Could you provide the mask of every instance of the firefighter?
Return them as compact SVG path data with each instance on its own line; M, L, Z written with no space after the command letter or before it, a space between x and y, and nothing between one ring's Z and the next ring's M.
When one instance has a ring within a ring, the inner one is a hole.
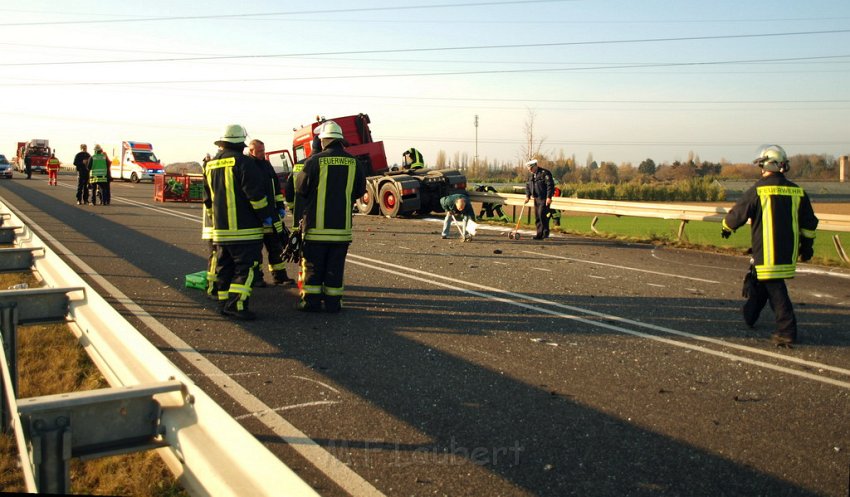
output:
M352 206L354 201L365 193L365 176L358 166L356 158L344 150L344 138L341 127L333 121L327 121L322 124L319 135L323 151L312 155L306 161L295 182L296 193L303 204L303 248L302 267L299 275L300 299L297 305L298 310L312 312L320 311L322 300L326 312L340 312L342 304L345 259L352 237Z
M89 163L91 156L87 151L87 144L80 144L80 151L75 156L73 162L77 172L77 182L76 199L77 205L84 205L88 204L89 198Z
M526 165L530 174L526 184L526 196L525 203L528 203L531 198L534 198L536 231L535 240L541 240L549 237L549 207L551 203L555 187L553 178L551 172L538 166L537 159L527 161Z
M482 203L481 209L478 215L478 218L483 219L485 216L489 218L498 217L499 221L508 222L509 218L504 214L501 204L493 203ZM474 188L476 192L491 192L496 193L497 191L493 186L487 185L478 185Z
M217 247L213 240L213 223L212 208L208 208L205 201L202 205L202 232L201 239L207 241L208 245L208 262L206 274L207 287L206 289L207 297L218 302L218 293L216 281L217 279ZM211 159L211 155L207 153L202 163L202 172L206 178L207 164Z
M211 209L213 222L212 239L217 248L216 283L220 313L231 318L242 320L253 320L257 315L248 309L252 283L261 257L264 227L271 227L273 222L271 209L266 194L266 182L261 171L254 165L253 160L243 154L247 132L240 124L227 125L222 136L215 144L220 147L219 152L206 164L204 182L204 202L207 209Z
M422 155L418 150L414 148L410 148L403 153L403 168L412 170L417 169L424 168L424 161Z
M285 264L282 258L283 247L281 238L284 232L283 224L286 213L283 194L281 192L279 178L272 165L265 157L265 146L261 140L255 139L249 143L249 155L254 158L256 165L264 175L267 191L267 200L275 213L273 225L264 229L263 243L268 255L268 267L275 285L283 285L296 282L287 275ZM266 287L260 265L255 281L255 286Z
M772 335L772 342L779 347L790 347L797 339L797 320L784 281L795 276L797 258L807 262L813 255L813 245L818 223L809 198L802 188L787 179L784 174L788 171L789 165L785 151L778 145L770 145L763 148L754 163L761 168L761 179L748 189L723 220L721 234L724 239L729 237L736 229L751 221L752 250L751 271L754 277L746 288L747 299L742 308L745 323L750 327L754 326L764 305L769 301L775 314L776 328Z
M96 205L99 197L102 205L109 205L110 199L108 184L109 178L109 160L103 151L102 147L97 143L94 148L94 153L89 162L89 181L91 189L91 201L92 205Z
M55 156L55 149L51 154L51 155L47 163L48 183L49 185L56 186L57 184L57 178L61 163Z

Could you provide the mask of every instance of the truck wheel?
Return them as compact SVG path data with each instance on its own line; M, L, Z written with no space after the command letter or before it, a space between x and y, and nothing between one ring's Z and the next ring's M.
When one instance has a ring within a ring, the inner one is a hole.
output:
M379 210L379 207L374 195L370 188L367 188L366 193L361 197L356 200L356 206L359 213L368 215L377 214Z
M132 174L131 172L131 179L130 177L131 182L135 183L139 183L140 181L140 179L137 173L133 172Z
M380 209L383 215L390 217L396 217L400 211L401 203L401 199L397 187L392 183L385 183L380 189L379 197L380 203Z

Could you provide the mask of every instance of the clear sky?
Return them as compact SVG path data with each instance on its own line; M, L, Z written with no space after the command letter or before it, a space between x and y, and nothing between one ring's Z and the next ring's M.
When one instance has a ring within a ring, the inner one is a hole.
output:
M365 113L371 116L374 138L385 142L390 163L398 162L404 149L415 145L432 164L441 149L451 157L462 154L520 162L530 115L534 116L534 134L545 153L574 155L581 166L588 160L638 163L649 156L658 163L686 159L691 151L704 160L750 161L762 143L779 143L790 153L850 154L850 0L695 1L619 0L486 1L472 0L384 0L300 2L147 0L143 2L31 0L27 2L0 0L0 153L12 155L16 141L48 137L63 161L70 161L80 143L111 145L124 140L149 141L165 163L201 160L229 122L243 124L252 138L263 139L268 150L290 146L293 129L316 118Z

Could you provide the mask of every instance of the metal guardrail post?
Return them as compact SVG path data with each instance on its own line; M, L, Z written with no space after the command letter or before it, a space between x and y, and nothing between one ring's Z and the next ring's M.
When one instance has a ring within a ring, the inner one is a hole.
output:
M8 304L0 305L0 333L2 333L3 351L8 369L11 391L7 391L5 383L0 386L0 390L2 393L2 405L0 405L0 420L3 432L6 432L10 426L10 421L13 413L7 412L8 396L16 397L18 389L17 346L17 333L18 311L16 304L12 303Z
M15 242L16 238L15 230L20 229L20 227L12 226L0 226L0 244L10 244Z
M18 400L18 407L23 427L32 447L31 459L39 493L64 494L70 492L70 479L69 464L71 458L95 458L164 447L169 444L162 438L165 428L161 425L162 409L153 395L182 391L182 382L172 380L159 383L52 395Z
M34 252L38 250L44 250L40 247L33 247L31 248L0 248L0 271L21 271L30 269L33 265L35 255Z

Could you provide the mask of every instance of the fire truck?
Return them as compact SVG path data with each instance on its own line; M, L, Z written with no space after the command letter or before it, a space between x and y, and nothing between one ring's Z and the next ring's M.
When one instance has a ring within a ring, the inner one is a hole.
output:
M25 172L25 158L29 157L31 162L31 170L33 173L38 172L46 174L47 170L46 166L51 154L51 150L47 139L34 139L27 142L17 142L16 156L13 162L14 168L21 172Z
M381 214L388 217L395 217L401 215L421 215L444 211L439 203L440 197L466 190L466 177L456 170L416 169L389 170L383 142L373 140L369 126L370 118L364 114L332 118L342 129L347 145L345 150L356 157L360 166L364 169L367 179L367 192L355 202L357 210L363 214ZM316 129L326 120L318 117L315 122L296 130L293 139L293 154L295 162L310 157Z

